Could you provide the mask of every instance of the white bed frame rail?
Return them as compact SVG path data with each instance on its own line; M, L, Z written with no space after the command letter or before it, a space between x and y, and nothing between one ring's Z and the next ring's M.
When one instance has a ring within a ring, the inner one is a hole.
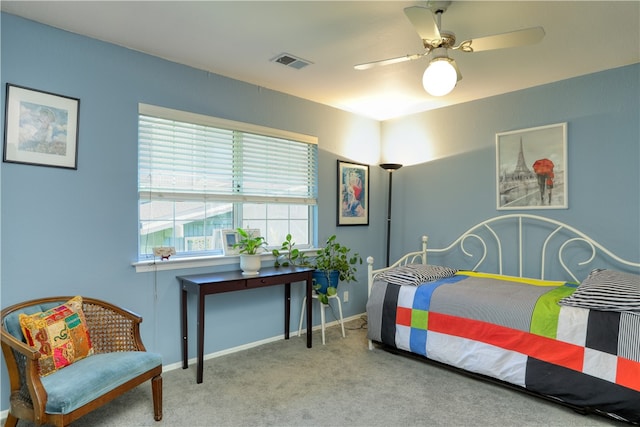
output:
M539 278L544 280L546 269L545 261L550 250L552 240L556 239L557 257L560 265L575 283L580 281L569 266L564 254L568 247L577 243L583 243L587 248L586 254L587 259L577 262L575 266L583 266L592 262L599 253L604 254L614 261L622 265L634 268L640 268L640 262L629 261L618 256L582 232L562 222L548 218L529 214L510 214L491 218L475 225L463 233L447 247L436 249L427 249L427 236L422 236L422 250L406 254L387 268L373 269L374 257L367 257L368 271L368 289L369 295L376 275L395 267L412 263L427 264L427 253L446 253L458 247L465 256L472 257L476 256L467 249L465 243L471 239L475 240L481 247L479 258L472 270L478 269L487 257L490 243L492 248L496 248L498 274L503 274L503 242L500 235L496 230L498 224L510 226L510 222L515 224L517 236L516 240L518 269L519 278L524 276L524 264L527 259L527 251L541 251L536 257L540 262L540 273ZM536 231L541 234L544 240L541 248L529 248L525 247L524 229L528 226L544 229ZM543 233L548 233L545 239Z
M518 275L523 278L525 261L530 261L526 254L532 251L541 251L532 258L540 261L540 279L545 279L547 253L552 249L557 252L558 263L570 277L576 282L580 281L569 266L565 255L570 245L579 244L586 245L586 249L580 252L581 261L573 260L574 268L587 265L593 261L599 254L603 254L610 258L612 264L629 267L637 273L636 269L640 269L640 262L629 261L618 256L582 232L562 222L544 217L528 214L510 214L491 218L471 227L445 248L435 249L427 249L428 236L422 236L422 250L408 253L387 268L373 269L374 259L371 255L367 258L368 270L368 295L370 295L375 278L378 274L396 267L413 263L427 264L427 254L447 253L457 248L468 257L480 257L472 270L478 269L486 259L490 249L496 249L497 265L497 274L503 274L503 253L504 249L502 234L496 231L504 226L510 227L515 224L515 243L517 250ZM525 227L536 227L536 241L544 240L541 247L536 248L526 247ZM465 243L471 240L475 241L481 249L480 254L476 255L469 250ZM368 349L373 350L373 341L368 340ZM593 268L599 267L594 264Z

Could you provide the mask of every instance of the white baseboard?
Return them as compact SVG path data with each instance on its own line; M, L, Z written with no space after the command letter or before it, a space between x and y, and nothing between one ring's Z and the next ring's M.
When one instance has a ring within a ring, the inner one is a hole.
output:
M207 354L204 355L204 360L208 360L256 347L265 344L285 339L283 334L276 336L230 348ZM163 372L167 372L176 369L182 369L182 362L180 361L167 365L163 365ZM365 314L363 313L344 318L344 323L361 318ZM337 326L339 324L337 320L326 323L325 327ZM188 360L188 365L193 365L197 363L197 356ZM293 338L297 336L297 331L291 331L289 336ZM313 327L312 331L321 330L321 324ZM302 334L306 335L306 329L302 329Z

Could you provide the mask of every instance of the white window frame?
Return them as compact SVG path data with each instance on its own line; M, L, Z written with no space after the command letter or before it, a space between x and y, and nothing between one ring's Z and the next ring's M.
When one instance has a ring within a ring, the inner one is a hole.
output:
M165 119L248 133L254 135L259 135L296 141L317 145L317 137L293 132L219 118L140 103L138 111L139 115L158 117ZM237 263L237 257L212 254L206 254L202 256L186 255L172 257L168 260L163 261L153 258L147 257L140 253L142 249L138 247L138 261L133 263L137 271L148 271L162 269L187 268L196 267L204 265L219 265ZM308 245L297 245L302 250L313 250L315 226L313 222L317 214L317 187L315 197L304 199L277 196L272 198L270 202L278 202L288 204L305 204L309 206L308 223ZM264 197L250 197L243 197L243 202L235 202L240 204L257 201L264 202ZM142 191L139 183L138 212L140 212L140 201L151 198ZM238 211L235 207L233 216L234 226L241 224L241 218L238 218ZM169 196L166 200L176 200L180 197L174 198L168 193L160 196ZM280 242L272 243L271 247L280 247ZM213 201L225 201L224 195L219 199ZM138 244L140 244L140 231L138 231ZM203 195L203 199L208 199L212 196ZM315 166L317 169L317 156Z

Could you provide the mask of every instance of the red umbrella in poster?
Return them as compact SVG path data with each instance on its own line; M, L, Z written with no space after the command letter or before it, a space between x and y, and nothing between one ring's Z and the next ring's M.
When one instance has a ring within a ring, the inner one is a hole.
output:
M551 201L551 189L553 188L554 168L554 163L548 159L545 158L534 161L533 168L537 176L540 193L541 201L544 202L544 195L545 187L549 190L548 197L550 205Z
M534 172L538 175L543 175L547 177L554 177L553 171L554 167L554 163L548 159L544 158L535 161L533 165Z

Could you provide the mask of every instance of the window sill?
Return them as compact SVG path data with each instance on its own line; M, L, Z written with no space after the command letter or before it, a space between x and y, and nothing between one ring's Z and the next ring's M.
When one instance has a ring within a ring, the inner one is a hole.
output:
M171 270L194 268L219 266L230 265L235 265L239 266L239 255L229 256L219 256L186 257L163 260L158 259L133 262L132 265L135 269L137 273ZM274 256L270 252L262 254L261 258L262 262L269 261L275 261ZM309 252L315 254L318 248L309 248L301 251L306 253Z
M136 273L182 269L227 265L239 264L239 256L205 256L201 257L192 257L176 258L164 260L157 259L140 261L132 263L132 266L136 269ZM267 258L266 254L263 258ZM270 254L269 257L274 258Z

